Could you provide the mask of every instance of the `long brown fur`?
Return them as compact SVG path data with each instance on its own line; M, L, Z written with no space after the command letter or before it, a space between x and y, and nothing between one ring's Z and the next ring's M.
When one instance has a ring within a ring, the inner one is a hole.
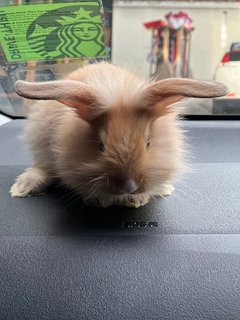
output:
M223 95L227 93L227 89L223 85L204 82L196 82L191 90L191 80L186 80L185 90L183 81L171 79L165 80L161 92L161 81L154 83L147 82L126 70L107 63L102 63L81 68L70 74L61 84L60 90L57 82L34 85L24 82L18 82L15 89L20 95L44 100L38 102L29 109L27 122L23 137L32 151L34 162L33 167L19 177L11 189L12 196L23 196L42 191L53 178L59 178L61 182L78 192L85 202L95 204L106 207L114 204L137 207L146 203L152 197L172 193L166 188L183 169L185 164L184 158L186 149L184 138L177 119L178 109L170 105L180 100L185 96L197 95L206 96ZM137 190L131 193L122 194L117 192L124 180L129 181L128 185L136 185Z

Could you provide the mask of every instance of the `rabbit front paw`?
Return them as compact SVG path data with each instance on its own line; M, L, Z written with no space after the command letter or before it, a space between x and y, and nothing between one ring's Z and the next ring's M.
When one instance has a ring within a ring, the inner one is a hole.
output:
M149 199L150 199L149 195L143 194L138 194L134 195L128 194L120 197L117 201L116 205L133 208L137 208L142 206L148 203Z
M124 207L137 208L144 205L149 201L150 197L149 195L141 194L135 194L137 195L129 194L125 194L127 195L115 196L102 196L101 198L89 199L84 203L87 205L101 207L103 208L107 208L114 205Z
M42 192L49 184L50 180L47 175L42 169L36 168L28 168L25 172L18 176L15 182L12 186L10 190L11 197L24 197L28 196L32 194L37 194Z

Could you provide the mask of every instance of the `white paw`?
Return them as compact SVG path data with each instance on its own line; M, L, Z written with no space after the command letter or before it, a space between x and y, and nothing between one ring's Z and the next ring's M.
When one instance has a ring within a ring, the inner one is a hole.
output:
M34 194L42 192L48 185L50 180L47 175L43 170L36 168L28 168L24 173L17 177L16 181L12 186L10 190L11 197L25 197Z
M145 194L137 194L135 195L131 194L128 194L124 195L119 195L121 196L113 195L108 195L102 196L102 197L97 199L97 198L85 200L85 204L87 205L96 206L104 208L107 208L114 205L119 206L126 207L137 208L144 205L148 203L150 196Z
M121 206L133 208L137 208L142 206L148 203L149 199L150 199L149 195L143 194L138 194L134 195L128 194L130 195L124 195L117 198L115 204L119 206Z
M149 202L150 197L147 195L141 194L143 195L132 195L128 194L130 195L113 196L111 195L107 196L107 195L101 198L97 199L88 199L88 200L84 202L88 205L99 206L97 207L107 208L114 205L119 206L126 207L137 208L144 205Z
M120 205L133 208L137 208L142 206L148 203L149 199L149 196L143 195L137 195L133 196L129 195L130 196L126 196L126 197L120 204Z
M168 196L172 194L175 189L171 184L163 184L161 187L161 188L157 195L161 197Z

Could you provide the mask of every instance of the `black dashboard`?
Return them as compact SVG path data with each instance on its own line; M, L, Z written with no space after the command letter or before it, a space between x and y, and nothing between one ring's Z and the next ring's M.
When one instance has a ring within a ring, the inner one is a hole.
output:
M25 120L14 120L0 127L0 319L70 319L169 319L173 320L178 319L240 319L240 126L240 121L181 121L192 150L190 159L191 171L175 184L176 191L168 198L153 200L147 205L138 209L118 208L103 209L84 206L79 199L73 198L69 191L58 187L50 188L45 195L23 198L10 198L9 189L17 175L31 163L31 158L21 141L17 137L20 133Z

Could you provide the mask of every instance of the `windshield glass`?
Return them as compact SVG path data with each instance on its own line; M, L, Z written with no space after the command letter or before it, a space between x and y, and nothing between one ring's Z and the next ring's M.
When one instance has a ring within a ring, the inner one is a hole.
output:
M30 81L46 81L58 79L82 65L108 59L114 63L129 68L146 78L163 79L171 77L190 78L201 80L213 80L221 82L228 86L230 93L224 97L212 99L187 99L182 102L185 114L204 115L240 114L240 44L239 27L240 5L238 1L134 1L102 0L104 12L100 11L101 17L91 13L93 7L71 13L65 9L66 4L76 7L81 2L77 1L47 0L43 1L19 0L2 0L3 8L21 6L24 11L23 17L32 21L24 35L29 47L36 51L34 56L25 55L22 61L17 58L18 52L15 43L11 41L10 37L4 39L3 34L8 36L7 29L13 13L1 11L0 18L1 45L0 50L0 112L14 117L25 116L25 110L32 101L20 98L14 91L14 82L19 79ZM45 11L41 15L31 16L31 6L38 6L45 4ZM65 30L71 30L71 37L67 38ZM50 7L55 4L63 4L62 8ZM88 6L94 3L90 1L83 1ZM102 23L104 36L100 33ZM6 53L6 44L10 51ZM56 15L56 10L61 13Z
M146 77L154 76L159 79L167 77L187 77L202 80L214 80L222 82L227 85L230 91L227 97L212 99L189 99L184 102L186 108L184 112L190 114L204 114L208 115L231 114L240 114L240 41L239 30L240 6L239 1L115 1L114 12L114 18L113 41L115 38L113 49L113 60L117 63L130 65Z

